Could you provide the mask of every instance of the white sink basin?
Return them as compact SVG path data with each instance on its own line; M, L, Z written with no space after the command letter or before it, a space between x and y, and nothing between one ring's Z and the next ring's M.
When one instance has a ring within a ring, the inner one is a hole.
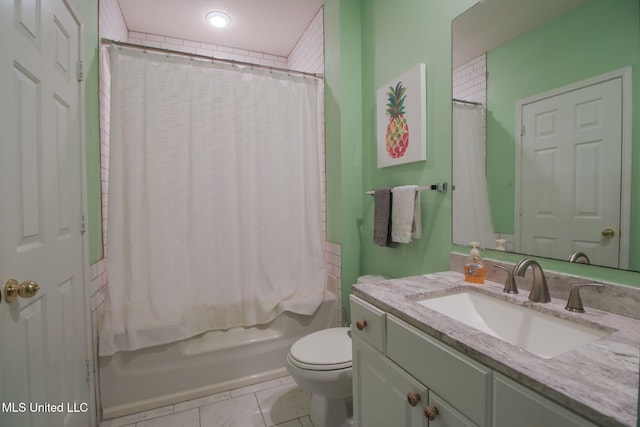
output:
M551 358L593 341L610 333L606 331L593 328L586 326L499 299L475 292L463 292L449 295L421 300L418 303L483 332L526 350L543 358Z

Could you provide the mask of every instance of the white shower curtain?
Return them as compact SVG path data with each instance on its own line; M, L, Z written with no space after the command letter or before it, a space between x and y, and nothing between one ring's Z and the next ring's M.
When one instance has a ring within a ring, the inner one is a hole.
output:
M110 162L107 253L108 291L100 332L100 355L107 355L180 340L208 331L267 323L285 310L310 316L318 307L324 295L325 275L322 248L318 132L318 80L269 71L146 53L134 49L110 48L112 84Z
M494 248L496 243L496 236L493 231L491 220L486 178L486 152L483 121L483 107L453 103L453 181L455 188L453 195L453 243L466 245L473 241L479 242L482 248Z

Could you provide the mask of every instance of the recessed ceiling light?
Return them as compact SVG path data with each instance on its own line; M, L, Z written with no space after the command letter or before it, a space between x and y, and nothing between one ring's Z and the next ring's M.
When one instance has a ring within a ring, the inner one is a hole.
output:
M222 12L217 11L213 11L206 14L206 20L213 26L217 28L223 28L229 25L231 21L230 17L226 14Z

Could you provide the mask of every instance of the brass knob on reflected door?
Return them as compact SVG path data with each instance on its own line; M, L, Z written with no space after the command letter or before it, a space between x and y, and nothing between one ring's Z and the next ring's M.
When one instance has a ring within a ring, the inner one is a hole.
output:
M601 235L606 238L610 239L614 237L615 236L615 232L613 229L609 228L606 228L601 231Z
M356 324L357 329L361 331L364 330L367 325L367 322L364 320L358 320L357 319Z
M438 415L438 411L436 407L431 405L424 407L424 414L426 418L430 421L434 421Z
M410 406L414 407L420 402L421 398L419 394L414 392L409 392L407 395L407 400L410 405Z
M19 296L23 298L30 298L37 294L40 289L39 285L35 282L31 281L26 281L19 284L16 279L9 279L4 286L4 294L5 300L9 303L14 302Z

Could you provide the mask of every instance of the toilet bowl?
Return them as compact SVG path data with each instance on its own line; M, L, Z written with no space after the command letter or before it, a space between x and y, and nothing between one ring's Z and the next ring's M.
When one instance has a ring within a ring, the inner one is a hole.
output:
M287 369L297 384L306 390L312 393L310 417L315 427L346 427L352 425L352 350L348 327L338 327L315 332L300 339L293 344L287 358Z
M310 417L315 427L353 427L352 370L352 344L348 327L338 327L315 332L300 339L293 344L287 357L287 369L297 384L312 393ZM375 283L387 277L379 275L366 275L358 278L357 283Z

